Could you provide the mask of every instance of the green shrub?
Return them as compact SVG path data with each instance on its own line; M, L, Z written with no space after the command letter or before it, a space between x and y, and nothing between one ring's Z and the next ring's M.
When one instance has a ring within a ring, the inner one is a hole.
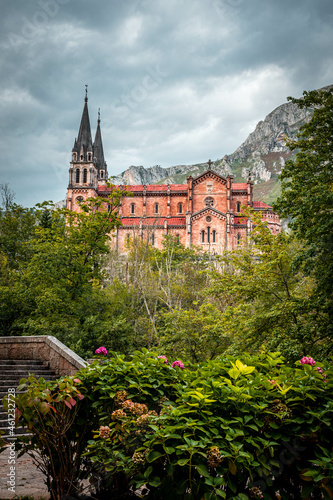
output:
M27 429L30 435L17 437L15 449L19 452L19 456L28 453L37 467L45 475L45 481L51 496L51 500L62 500L64 495L80 491L82 481L91 471L91 462L82 455L92 434L92 427L97 424L91 418L90 409L84 400L84 395L80 392L81 380L75 377L65 377L53 382L48 382L41 378L37 379L33 376L29 376L28 379L21 379L18 391L26 390L26 392L15 395L15 424ZM4 407L8 410L8 398L4 398Z
M154 353L146 351L134 353L130 361L117 354L100 364L96 363L80 372L86 396L99 419L94 438L88 445L88 455L99 467L112 498L127 498L140 488L142 497L161 499L205 499L222 498L244 500L250 498L281 499L306 498L333 498L333 456L332 449L333 383L333 369L320 363L315 366L296 364L296 367L285 365L278 353L243 357L241 361L230 357L180 369L167 364Z
M309 357L293 366L285 363L279 353L242 356L242 360L229 356L195 365L170 364L153 352L144 351L132 354L129 360L123 355L112 353L110 359L97 360L76 374L79 382L71 376L51 384L30 377L26 395L17 395L18 422L25 421L33 434L32 443L21 445L27 450L38 452L52 497L59 499L61 494L78 491L86 459L91 477L96 479L96 496L99 500L131 498L137 495L151 499L191 499L196 500L222 498L237 500L254 498L290 500L303 498L333 500L333 369L329 364L315 363Z

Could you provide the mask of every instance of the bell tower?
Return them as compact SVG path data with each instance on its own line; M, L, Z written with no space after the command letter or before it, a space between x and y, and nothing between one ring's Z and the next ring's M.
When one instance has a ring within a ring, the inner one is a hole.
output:
M80 210L78 203L88 198L97 196L98 184L102 184L106 182L107 176L107 166L104 157L100 125L100 113L98 116L98 121L94 145L92 139L89 115L88 106L88 90L86 84L85 93L84 106L78 136L75 140L72 152L72 161L70 162L68 191L67 198L67 209L78 211Z

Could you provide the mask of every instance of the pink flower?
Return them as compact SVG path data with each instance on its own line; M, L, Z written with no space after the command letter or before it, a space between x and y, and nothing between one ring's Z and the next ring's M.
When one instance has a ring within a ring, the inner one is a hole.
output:
M162 355L157 357L160 359L164 359L164 363L168 363L168 360L166 356Z
M172 365L173 368L177 366L178 367L182 369L186 368L185 367L183 363L179 360L177 360L173 362Z
M103 347L100 347L97 349L95 351L96 354L101 354L105 356L107 355L107 350L106 348L102 346Z
M304 356L300 361L301 364L307 364L313 366L314 366L316 362L315 362L313 358Z
M276 383L276 381L274 380L267 379L269 380L267 380L270 384L275 385Z
M324 373L323 368L319 367L316 367L315 370L319 372L322 376L325 383L327 382L326 378L326 374Z

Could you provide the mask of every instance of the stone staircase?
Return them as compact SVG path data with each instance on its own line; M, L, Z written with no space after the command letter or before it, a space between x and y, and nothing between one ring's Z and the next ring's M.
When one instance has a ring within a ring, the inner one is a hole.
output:
M14 436L9 434L8 421L9 421L7 413L3 406L2 401L5 395L12 394L14 392L8 392L8 389L15 389L15 393L21 379L26 378L30 375L34 375L37 379L42 377L47 381L51 381L59 378L54 371L49 368L47 363L40 360L0 360L0 430L6 431L2 438L9 441L15 438L15 436L26 433L26 429L18 428L14 429Z

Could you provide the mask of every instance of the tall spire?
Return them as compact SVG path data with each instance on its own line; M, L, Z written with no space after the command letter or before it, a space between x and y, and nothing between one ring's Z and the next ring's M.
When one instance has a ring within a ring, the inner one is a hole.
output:
M93 146L93 150L94 162L98 170L99 174L102 169L104 171L103 178L107 177L107 168L104 156L102 140L100 122L101 122L100 117L100 108L98 111L97 129L96 130L95 138Z
M86 84L85 93L85 102L83 111L81 121L78 137L75 141L73 149L73 152L76 152L79 161L88 161L87 152L92 152L92 141L90 123L89 117L88 106L87 86Z

